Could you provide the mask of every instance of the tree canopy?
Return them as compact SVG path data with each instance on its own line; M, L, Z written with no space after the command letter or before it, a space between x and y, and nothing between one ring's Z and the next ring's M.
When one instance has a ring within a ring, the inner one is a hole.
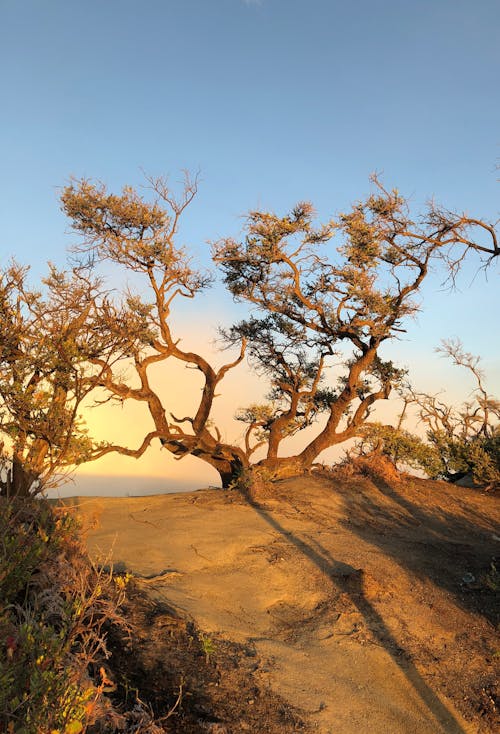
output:
M403 378L405 372L379 354L381 345L404 331L408 320L418 309L416 298L433 262L443 260L453 278L469 250L493 258L499 253L494 225L480 220L448 212L432 204L418 218L412 217L407 200L396 190L388 190L374 177L372 194L332 221L317 225L312 204L300 203L284 216L254 210L247 215L243 239L225 238L213 244L213 260L232 296L250 307L249 317L220 332L227 346L237 348L236 356L216 371L202 354L183 350L171 327L171 308L178 298L195 298L210 285L212 276L193 267L187 252L176 244L179 221L197 192L197 181L187 178L181 198L175 198L164 179L149 179L153 196L148 201L128 186L118 195L109 193L103 185L77 179L63 190L62 206L82 240L77 251L92 262L106 261L144 278L149 296L126 294L123 305L140 338L129 345L126 359L132 363L140 387L119 379L114 369L97 356L89 360L100 369L100 385L114 398L145 402L154 426L138 449L116 446L103 448L139 457L154 438L178 458L190 454L205 460L219 471L224 485L251 464L257 450L265 455L255 463L276 475L308 469L323 450L357 435L378 400L386 399ZM252 367L267 379L269 389L265 403L239 407L236 417L247 425L242 445L227 444L212 420L214 399L226 374L242 362L246 354ZM173 360L195 367L204 378L198 408L189 416L174 416L150 378L150 367ZM318 422L314 437L308 432L304 447L295 456L286 456L285 439ZM126 340L123 323L108 319L105 326L117 341Z
M114 452L139 458L155 439L178 459L191 454L217 469L226 487L244 470L254 465L276 476L308 470L323 450L362 434L367 436L367 423L377 402L402 385L406 372L382 356L382 345L402 333L419 307L417 298L434 262L444 263L452 280L469 252L490 259L499 255L495 226L430 204L419 217L412 216L407 200L396 189L388 190L374 177L372 194L325 224L317 224L311 203L299 203L285 216L263 211L248 212L242 238L224 238L212 244L213 262L231 296L248 307L248 316L220 331L225 346L234 352L224 365L215 368L201 352L184 349L172 326L172 309L181 299L195 299L212 284L213 275L194 266L187 250L177 244L180 220L197 193L197 180L186 177L181 197L175 197L164 179L149 179L149 193L142 196L129 186L119 194L109 193L104 185L83 179L73 181L62 190L61 204L79 238L71 272L64 272L51 265L39 291L28 286L27 269L13 263L0 273L0 427L3 456L0 493L27 493L35 484L47 486L64 468ZM137 401L146 407L152 422L138 447L91 441L80 416L83 403ZM228 442L213 421L214 403L226 375L246 359L268 385L264 402L238 406L235 417L246 425L241 445ZM177 416L155 380L159 367L173 362L196 369L203 380L196 409ZM137 293L125 286L120 294L107 290L97 272L104 261L142 284ZM428 398L420 403L428 422L439 407ZM301 449L291 456L287 438L302 433ZM479 383L478 404L482 411L493 409ZM454 350L453 355L471 368L470 355ZM466 425L477 428L477 410Z

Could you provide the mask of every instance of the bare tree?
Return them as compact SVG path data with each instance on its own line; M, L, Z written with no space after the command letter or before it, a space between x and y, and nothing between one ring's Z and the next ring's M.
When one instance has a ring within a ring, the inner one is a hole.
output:
M69 275L51 267L41 291L34 290L27 283L28 269L13 262L0 273L0 494L26 496L54 485L60 478L61 473L100 454L103 447L94 445L87 433L80 415L82 403L98 385L101 372L89 365L95 354L99 356L101 369L110 367L134 339L134 329L128 313L119 313L106 297L98 280L89 278L83 271ZM124 320L131 327L125 344L104 327L109 319Z
M379 355L380 345L404 331L404 322L418 310L415 299L434 259L444 258L454 274L466 252L473 249L492 257L499 254L494 227L480 221L453 215L431 205L417 223L411 219L406 200L395 190L389 192L374 178L375 193L326 225L314 227L312 205L300 204L284 217L264 212L249 213L243 242L227 238L213 245L213 256L233 297L254 307L254 315L222 332L227 345L237 349L237 356L217 370L200 354L183 350L171 330L171 310L175 300L198 296L210 283L210 276L193 268L186 253L175 242L181 216L196 194L197 183L187 178L181 199L174 197L163 179L150 179L153 199L149 203L128 187L119 196L108 193L104 186L84 180L72 182L62 193L63 208L82 237L79 255L112 262L146 280L149 296L126 295L126 305L133 321L143 323L143 338L130 347L128 355L140 386L119 378L115 369L97 356L89 361L101 371L100 385L115 399L141 401L148 407L154 427L137 450L111 445L102 449L139 457L155 437L178 459L191 453L215 467L226 487L242 469L250 466L257 450L265 451L265 457L256 463L277 475L306 470L324 449L357 435L378 400L388 398L393 387L399 384L404 373ZM236 417L247 424L243 447L225 443L211 417L216 392L228 371L240 364L246 354L271 387L266 403L241 409ZM203 379L201 398L192 416L174 416L150 380L151 366L175 360L199 370ZM282 444L287 438L311 426L322 414L324 422L297 455L283 457ZM106 327L120 339L126 336L121 325L109 321ZM489 245L473 240L474 229L491 236ZM335 236L340 240L337 249L331 247Z

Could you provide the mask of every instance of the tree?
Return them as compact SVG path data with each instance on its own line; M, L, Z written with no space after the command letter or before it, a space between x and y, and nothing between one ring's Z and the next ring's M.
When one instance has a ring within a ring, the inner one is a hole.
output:
M251 434L257 432L259 444L267 438L267 456L261 463L277 472L308 469L322 450L360 434L376 401L388 398L392 389L400 384L404 373L379 355L382 344L404 330L404 322L418 310L415 299L435 259L443 259L453 279L467 252L473 249L491 258L500 254L494 227L480 220L454 215L431 204L417 222L411 218L406 200L396 190L388 191L374 177L375 193L332 222L315 229L312 222L313 210L310 204L301 204L285 217L252 211L247 220L245 240L224 239L215 245L214 256L224 274L226 285L235 298L252 304L258 314L235 325L224 334L228 344L245 337L253 365L271 380L269 402L239 416L248 423L247 445ZM279 457L279 445L290 433L307 427L319 413L325 413L325 424L295 457ZM325 252L325 246L337 234L341 242L336 251ZM325 386L327 372L336 369L339 378Z
M456 216L430 205L418 222L412 221L406 200L395 190L389 192L374 178L375 193L332 222L315 228L311 204L299 204L284 218L264 211L248 214L244 240L224 239L213 245L213 257L235 299L253 306L254 314L222 332L227 346L237 348L237 357L216 371L202 355L182 349L172 332L170 319L173 302L180 298L194 298L210 284L210 276L193 268L185 251L175 243L180 218L196 194L197 185L187 177L182 197L176 200L163 179L150 180L154 200L147 202L128 186L119 196L108 193L104 186L84 180L74 181L62 191L62 207L83 239L78 253L95 261L107 260L145 279L150 296L126 295L125 304L132 320L143 323L143 338L131 344L128 354L140 387L118 378L113 368L95 356L89 361L100 370L100 384L114 399L143 401L147 406L155 427L138 450L116 446L103 448L138 457L155 437L179 459L188 454L199 457L217 469L225 487L250 463L257 449L266 453L256 464L277 475L306 470L324 449L358 435L378 399L386 399L405 373L379 354L381 345L404 330L404 322L418 310L415 299L434 259L445 258L452 274L471 248L492 257L499 253L494 226L463 216ZM246 356L271 385L266 403L241 409L236 417L247 424L243 447L227 444L210 420L215 396L224 377ZM200 402L193 415L176 417L165 406L150 379L151 367L172 359L196 368L204 378ZM282 456L282 444L287 438L311 426L322 415L324 423L295 456ZM107 320L106 327L119 341L126 337L121 324ZM490 236L491 244L472 238L474 230ZM336 251L330 245L336 235L341 241Z
M487 393L484 384L484 377L478 357L466 351L459 340L444 340L437 351L450 359L454 365L464 368L473 376L476 386L469 399L458 408L449 405L437 396L408 390L405 400L416 404L420 419L427 430L427 439L439 457L440 466L433 476L455 482L469 473L477 483L489 486L500 485L500 401Z
M357 455L381 455L386 457L397 467L401 465L423 470L430 478L456 482L469 474L477 484L491 488L500 484L500 402L486 391L479 358L465 350L460 340L443 340L437 352L451 359L454 365L467 369L473 377L476 385L468 401L457 407L448 404L440 396L415 391L407 384L401 392L403 408L396 426L385 425L378 423L366 423L361 432L361 437L354 450ZM408 407L416 406L419 419L426 429L426 439L424 439L402 428Z
M179 200L173 196L164 180L150 180L155 197L151 203L144 202L129 186L119 195L108 194L104 187L84 180L74 181L62 193L62 205L77 231L83 235L82 245L75 249L81 254L97 261L110 261L143 278L148 288L149 298L127 293L124 306L132 319L143 324L143 338L130 347L126 361L139 380L139 387L133 387L97 355L89 360L101 371L100 384L112 397L121 401L133 400L145 403L155 426L137 450L119 446L105 446L100 455L112 451L139 458L153 439L158 438L164 448L178 458L191 454L204 460L218 471L225 486L248 464L242 448L224 443L219 430L211 425L210 416L217 389L227 373L243 360L246 342L241 343L238 357L216 370L202 355L181 349L180 342L172 333L169 320L173 303L180 298L192 299L208 287L212 280L209 274L193 268L185 250L176 246L175 240L181 216L196 194L197 182L186 178L183 194ZM178 361L198 370L204 379L200 402L193 416L177 418L166 409L159 394L150 381L150 367L169 360ZM106 327L118 340L127 338L126 325L105 317Z
M70 467L99 456L104 447L94 445L79 414L80 407L100 382L100 373L89 362L98 354L102 365L110 366L123 355L123 351L134 338L131 329L126 344L103 327L103 320L122 319L130 325L128 314L118 312L103 292L99 281L79 270L70 275L50 266L49 273L43 283L44 292L35 290L28 285L28 269L12 262L0 275L0 495L28 496L60 481L60 474Z

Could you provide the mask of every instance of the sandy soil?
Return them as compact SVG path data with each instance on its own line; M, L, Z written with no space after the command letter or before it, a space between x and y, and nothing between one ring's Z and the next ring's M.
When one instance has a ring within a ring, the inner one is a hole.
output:
M495 731L498 721L497 699L500 646L497 635L498 575L491 564L500 545L497 498L440 483L411 480L389 483L381 479L357 478L341 481L324 477L281 480L250 498L233 491L206 490L193 493L138 498L74 500L91 529L87 540L92 554L100 560L111 555L115 569L133 572L149 599L175 608L184 620L194 620L213 651L230 641L242 651L233 667L250 664L257 691L268 691L299 711L304 728L323 734L451 734ZM249 697L239 704L239 724L228 720L199 729L212 732L267 731L296 731L299 719L271 727L244 712L255 704ZM161 628L155 627L156 645L161 643Z

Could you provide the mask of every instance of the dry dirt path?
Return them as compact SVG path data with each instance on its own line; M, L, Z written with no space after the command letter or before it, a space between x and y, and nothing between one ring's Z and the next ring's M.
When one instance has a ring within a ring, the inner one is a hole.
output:
M456 500L452 512L450 496L436 508L418 508L409 488L394 496L365 481L351 493L334 489L327 480L295 479L275 484L275 495L247 503L238 494L215 491L137 498L81 500L80 513L98 520L88 539L92 554L102 558L111 552L114 566L139 576L151 594L191 616L207 635L255 645L259 662L257 678L304 712L305 718L320 734L460 734L493 730L479 720L466 722L445 692L455 692L455 701L467 698L471 674L483 675L489 650L477 650L493 627L479 615L464 608L459 599L462 529L471 543L470 518L482 547L495 542L493 510ZM440 583L433 566L445 575L457 575ZM423 516L431 511L434 524ZM448 553L450 566L442 570ZM456 527L449 529L452 516Z

